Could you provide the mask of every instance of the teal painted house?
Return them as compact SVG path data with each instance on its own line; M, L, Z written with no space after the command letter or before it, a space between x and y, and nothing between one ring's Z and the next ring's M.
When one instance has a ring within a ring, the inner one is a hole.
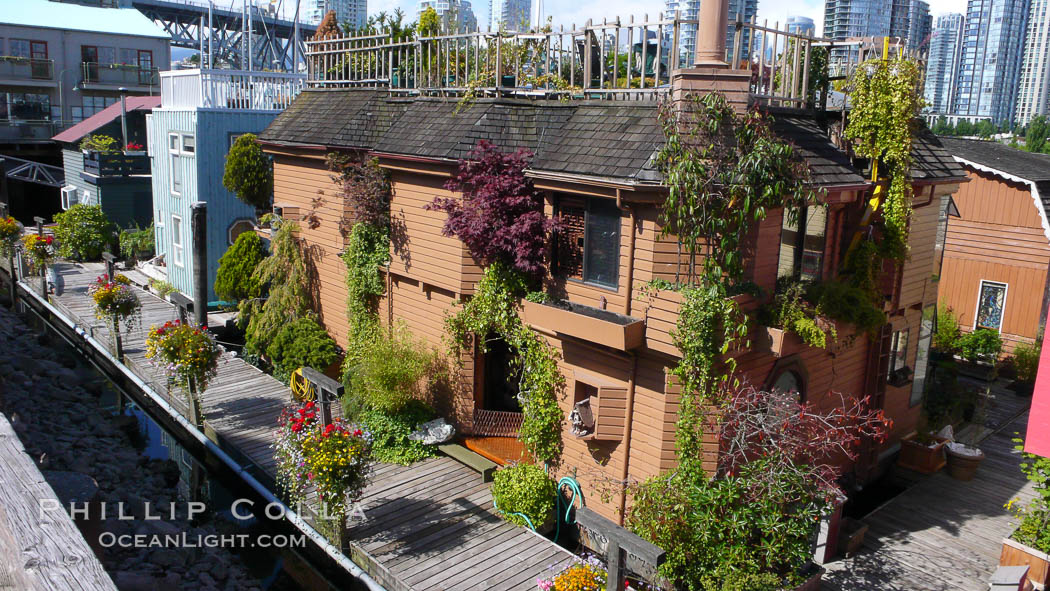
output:
M161 104L147 119L149 156L152 162L153 221L155 225L156 253L163 256L168 282L185 295L193 297L193 261L190 205L197 201L207 202L207 234L208 300L217 301L213 288L219 259L240 233L251 230L256 221L254 208L240 201L222 185L226 155L235 139L245 133L259 133L286 107L302 88L304 75L222 70L185 70L161 73Z

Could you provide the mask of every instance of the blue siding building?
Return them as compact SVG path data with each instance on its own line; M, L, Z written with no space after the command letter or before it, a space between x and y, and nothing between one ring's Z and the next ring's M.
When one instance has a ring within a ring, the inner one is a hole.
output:
M207 233L208 301L218 300L213 289L219 259L240 233L251 230L256 221L254 208L242 202L222 186L226 155L234 140L244 133L260 133L302 89L303 75L209 70L168 71L161 75L162 105L148 118L149 148L153 170L153 211L157 254L162 255L167 271L167 281L185 295L192 297L194 286L190 205L198 201L207 202Z

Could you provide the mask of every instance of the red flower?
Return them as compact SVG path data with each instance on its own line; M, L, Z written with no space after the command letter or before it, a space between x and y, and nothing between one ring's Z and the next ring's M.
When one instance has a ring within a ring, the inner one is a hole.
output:
M363 435L363 431L360 429L356 429L353 433L353 434L355 437L359 437Z
M49 235L45 238L45 242L47 245L51 245L53 242L53 237Z

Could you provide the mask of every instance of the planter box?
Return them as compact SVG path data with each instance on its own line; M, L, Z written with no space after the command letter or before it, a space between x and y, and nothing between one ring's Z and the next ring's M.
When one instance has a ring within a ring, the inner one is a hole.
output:
M753 344L755 349L761 351L770 353L776 357L780 357L784 354L785 344L790 343L793 336L793 334L783 329L771 327L759 327L755 334Z
M1050 579L1050 558L1047 554L1008 538L1003 540L1003 542L999 566L1029 566L1028 579L1039 589L1046 589Z
M946 463L944 447L948 440L943 438L935 437L936 445L928 447L916 441L916 435L913 433L901 441L901 449L897 465L923 474L930 474L936 472L944 467Z
M800 585L794 588L792 591L821 591L821 587L822 577L825 571L825 568L817 568L817 570L811 575Z
M851 557L861 549L866 534L869 528L867 524L853 519L845 518L839 535L838 546L839 552L842 556Z
M574 337L624 351L639 347L643 344L645 333L645 324L642 320L572 302L561 302L550 304L537 303L523 300L521 314L524 322L549 331Z

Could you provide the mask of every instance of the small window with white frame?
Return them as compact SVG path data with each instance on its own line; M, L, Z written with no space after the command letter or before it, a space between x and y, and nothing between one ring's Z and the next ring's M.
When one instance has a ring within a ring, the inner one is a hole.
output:
M168 146L170 169L169 178L170 176L170 189L172 194L176 195L180 195L182 191L182 180L181 161L179 147L179 136L176 132L168 135Z
M187 155L191 155L195 153L195 136L188 134L182 134L182 153Z
M1008 284L994 281L981 280L979 286L978 300L975 315L974 330L983 329L988 329L1001 332L1008 289Z
M172 222L171 227L172 262L177 266L184 267L184 252L182 230L182 217L173 214L171 217Z
M67 185L61 189L61 206L63 210L67 210L78 202L78 191L76 187L71 185Z

